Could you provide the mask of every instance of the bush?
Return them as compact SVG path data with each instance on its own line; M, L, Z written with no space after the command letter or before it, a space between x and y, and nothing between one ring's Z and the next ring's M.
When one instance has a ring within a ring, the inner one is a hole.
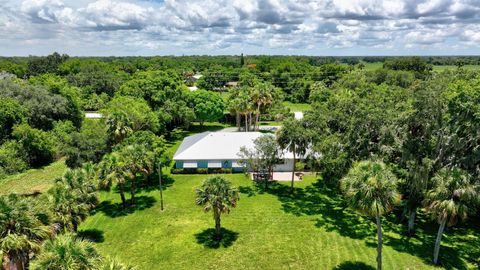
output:
M197 174L208 174L209 170L206 168L197 168L196 171Z
M16 141L11 140L6 142L0 146L0 178L2 178L2 174L6 175L21 172L27 169L28 165L26 159L26 157L22 155L22 146Z
M107 151L107 146L108 136L107 129L104 123L100 121L90 119L85 121L80 132L73 132L66 148L64 151L67 157L66 164L71 168L80 167L84 162L88 162L90 161L95 163L100 161L103 156Z
M12 135L16 138L27 157L28 162L31 166L36 167L46 165L52 162L54 158L55 152L55 145L52 136L48 133L44 131L30 127L27 123L14 127Z

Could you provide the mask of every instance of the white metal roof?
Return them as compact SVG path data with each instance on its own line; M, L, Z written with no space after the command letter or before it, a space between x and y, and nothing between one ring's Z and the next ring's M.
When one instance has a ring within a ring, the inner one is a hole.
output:
M236 160L240 159L238 155L242 146L244 146L250 149L254 147L254 140L259 137L266 134L259 132L205 132L185 138L175 154L173 160ZM283 156L283 158L293 158L292 153L286 152Z

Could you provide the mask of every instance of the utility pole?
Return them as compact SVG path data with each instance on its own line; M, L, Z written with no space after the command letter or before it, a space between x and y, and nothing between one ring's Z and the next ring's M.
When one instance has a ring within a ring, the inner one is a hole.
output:
M162 182L162 174L161 161L159 161L158 166L159 183L160 193L161 209L162 212L164 209L163 203L163 199Z

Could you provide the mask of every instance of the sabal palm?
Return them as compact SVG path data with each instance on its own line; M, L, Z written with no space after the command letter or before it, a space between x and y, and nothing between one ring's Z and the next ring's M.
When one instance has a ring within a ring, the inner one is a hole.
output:
M96 186L93 182L93 179L89 179L92 175L87 173L86 169L78 169L74 170L67 170L61 178L57 179L53 188L48 193L48 197L52 207L52 211L56 222L60 223L62 228L70 230L77 231L78 225L88 216L91 209L97 205L98 201Z
M251 96L253 102L256 106L256 112L255 110L256 116L255 123L257 129L259 126L259 119L262 106L266 106L272 103L273 101L272 93L273 91L272 87L266 83L260 83L254 86Z
M109 130L113 135L116 142L118 143L122 142L124 138L125 138L133 131L132 126L132 122L128 117L127 115L123 113L118 112L111 115L106 119L106 123Z
M102 160L99 165L98 171L99 179L99 183L102 188L109 188L115 183L118 189L121 199L123 208L126 209L125 186L125 182L126 176L124 172L124 163L121 157L118 153L115 152L105 156Z
M120 153L122 157L123 161L124 174L127 175L130 181L131 203L133 205L135 204L136 178L137 173L142 173L148 176L149 172L153 171L154 163L153 165L154 160L151 156L151 152L146 151L145 145L135 144L133 145L129 145L123 148Z
M205 212L212 211L215 222L215 232L217 240L221 238L221 213L229 213L231 209L236 207L239 199L239 193L237 189L231 185L231 183L223 177L219 176L214 176L206 179L199 188L196 189L196 204L202 206Z
M280 147L285 150L292 152L293 156L293 164L291 180L291 186L292 192L294 187L295 166L297 155L305 155L310 142L310 137L308 132L303 126L301 121L291 118L284 120L283 126L277 131L277 141Z
M87 270L96 269L101 261L101 257L93 245L93 243L83 240L78 239L72 234L62 234L55 238L47 241L43 244L41 252L37 258L32 264L32 269L45 270Z
M24 199L12 194L8 196L0 196L0 251L3 255L3 269L27 269L29 262L29 253L38 249L42 240L49 236L50 231L49 227L42 224L35 214L30 204Z
M456 224L459 219L465 219L476 210L474 205L478 203L479 191L479 186L473 181L472 177L465 172L459 169L452 169L442 168L432 179L434 187L427 192L425 197L424 204L427 211L439 224L439 228L434 249L434 257L433 262L437 265L442 235L446 225L452 226Z
M387 167L383 162L363 161L355 164L341 181L341 188L345 195L346 200L350 207L365 215L376 218L377 232L377 269L382 269L382 238L381 217L392 210L395 205L400 201L400 196L397 190L397 180L395 176Z

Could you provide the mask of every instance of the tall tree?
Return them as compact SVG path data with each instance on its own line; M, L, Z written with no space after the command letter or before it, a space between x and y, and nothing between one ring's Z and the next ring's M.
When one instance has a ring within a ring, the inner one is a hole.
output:
M307 129L303 125L302 121L291 118L287 118L283 123L282 127L278 130L276 135L279 146L283 149L292 152L293 156L293 161L291 183L291 188L293 193L294 184L295 170L296 160L298 156L304 156L310 143L311 138Z
M8 196L0 196L0 250L4 257L2 265L3 269L8 270L21 270L28 269L29 263L29 256L30 252L38 250L42 240L48 237L50 231L49 227L44 225L38 218L31 205L25 200L16 195L12 194Z
M424 202L427 211L439 224L439 228L435 244L433 262L437 265L440 248L442 235L446 225L451 226L455 225L459 219L466 219L468 215L474 213L476 210L475 206L478 205L479 197L479 186L469 174L457 168L451 169L443 168L432 179L434 186L426 194Z
M196 118L202 126L205 121L216 121L222 117L224 113L224 103L222 97L217 93L211 91L201 90L194 91L190 95L191 101L191 105L194 110Z
M121 198L123 210L124 208L125 210L127 205L125 195L125 188L126 176L124 170L124 162L122 158L119 153L115 152L105 156L99 164L98 169L99 180L101 188L105 188L110 189L114 183L118 189Z
M347 174L341 181L341 188L349 205L354 209L365 215L376 218L377 234L377 269L382 270L382 245L383 241L382 236L381 217L392 210L395 205L400 201L400 196L396 189L397 185L397 180L395 176L387 167L383 162L363 161L354 165Z
M215 231L216 239L220 240L222 236L221 233L221 213L229 213L232 208L236 207L239 199L239 193L237 189L232 186L230 182L221 176L214 176L206 179L199 188L196 189L196 204L202 206L205 212L212 211L215 222Z
M268 189L268 182L273 179L273 171L274 167L279 161L281 157L281 152L276 141L275 137L271 135L264 135L254 140L254 149L248 149L245 147L241 147L239 155L240 157L248 169L257 173L259 172L263 175L268 175L263 180L265 185L265 189Z

